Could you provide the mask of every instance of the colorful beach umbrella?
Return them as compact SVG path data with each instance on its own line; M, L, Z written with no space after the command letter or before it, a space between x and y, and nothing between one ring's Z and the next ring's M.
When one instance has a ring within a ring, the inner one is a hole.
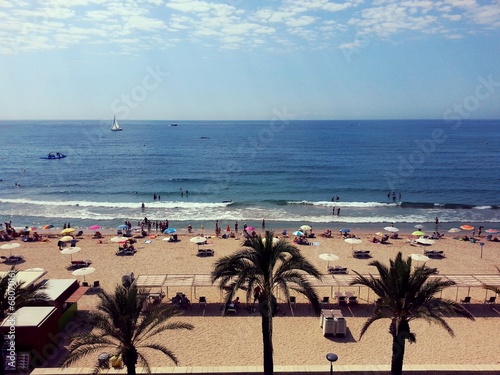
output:
M488 229L485 231L486 233L495 234L500 233L500 230L494 229Z
M59 233L63 235L72 233L76 231L76 229L74 228L66 228L64 229Z
M459 227L461 228L461 229L469 231L474 230L474 226L468 225L463 225Z
M60 241L64 242L68 242L73 240L73 237L71 236L64 236L60 238Z
M255 231L255 227L251 226L247 226L246 229L246 231L251 231L249 232Z
M305 234L301 231L295 231L291 233L293 234L292 235L298 236L302 236Z
M90 230L95 231L96 231L102 228L100 227L102 226L97 225L93 225L87 228Z
M165 234L172 234L177 232L175 228L167 228L162 232Z
M54 228L54 225L50 224L48 224L44 226L43 229L47 230L51 230L50 229Z
M425 232L418 230L413 232L412 231L412 235L417 236L424 236L425 234Z
M342 233L349 233L350 231L350 229L346 228L344 228L339 231Z
M306 231L311 230L312 228L311 226L307 225L302 225L300 228L301 230Z

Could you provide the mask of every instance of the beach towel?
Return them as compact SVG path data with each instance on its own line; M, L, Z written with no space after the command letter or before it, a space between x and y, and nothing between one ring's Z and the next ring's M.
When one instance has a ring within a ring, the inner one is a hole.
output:
M152 240L145 240L144 244L145 242L145 244L149 244L153 242Z
M311 246L320 246L320 242L311 242Z

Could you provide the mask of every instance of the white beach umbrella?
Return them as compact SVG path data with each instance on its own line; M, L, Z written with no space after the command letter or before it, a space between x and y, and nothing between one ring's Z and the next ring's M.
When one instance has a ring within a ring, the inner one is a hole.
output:
M72 272L72 275L77 276L83 276L85 282L85 276L91 274L96 271L96 269L92 267L84 267L86 268L81 268L76 270Z
M410 254L411 259L420 262L426 262L430 260L430 258L422 254L413 253L415 254Z
M461 229L457 228L451 228L447 231L450 233L457 233L461 231Z
M190 242L198 244L197 245L199 250L199 246L200 244L204 244L206 243L206 239L205 237L197 236L195 237L190 238Z
M427 245L431 245L435 243L435 241L431 239L427 238L420 238L416 240L416 242L422 244Z
M363 242L361 239L355 238L348 238L344 240L346 242L351 244L352 246L352 251L354 247L354 244L359 244Z
M8 249L10 252L10 256L12 256L12 249L17 248L21 246L19 243L8 243L10 244L5 244L0 246L1 249Z
M319 258L323 260L327 260L328 262L328 266L326 267L329 267L329 262L331 261L335 261L339 260L339 257L336 255L329 253L323 253L319 255Z
M18 243L8 243L10 244L5 244L0 246L1 249L11 249L9 250L22 246Z
M194 237L190 238L190 242L200 244L200 243L204 243L206 242L206 238L205 237L197 236L198 237Z
M396 233L394 232L399 232L399 229L395 227L389 226L387 227L385 227L384 230L387 230L385 231Z
M79 247L68 247L70 248L66 248L60 251L61 254L70 255L72 261L72 255L81 251L81 248Z

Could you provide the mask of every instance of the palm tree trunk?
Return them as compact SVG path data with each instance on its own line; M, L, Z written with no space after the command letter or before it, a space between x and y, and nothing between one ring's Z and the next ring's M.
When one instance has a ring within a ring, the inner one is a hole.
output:
M272 332L272 314L262 314L262 324L263 346L263 359L264 375L272 375L274 370L273 369L273 355Z
M393 339L392 357L391 366L391 375L402 375L403 364L405 348L405 340L401 339L397 336L394 336Z
M394 319L391 324L390 331L393 338L392 356L391 365L391 375L402 375L403 371L403 364L405 351L405 347L406 341L410 336L409 325L407 321L403 320L397 323Z
M124 363L127 368L127 375L136 375L136 367L135 363Z

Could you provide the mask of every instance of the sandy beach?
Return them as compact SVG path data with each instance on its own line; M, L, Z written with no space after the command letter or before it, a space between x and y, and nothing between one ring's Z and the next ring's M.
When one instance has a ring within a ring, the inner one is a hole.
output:
M325 353L334 352L339 356L339 364L389 364L391 356L391 338L388 332L389 320L375 323L360 341L360 330L371 310L374 296L369 294L366 288L346 287L341 291L350 291L357 295L360 302L358 306L340 308L347 321L347 337L324 337L319 324L319 319L299 297L292 313L286 304L281 304L281 314L274 319L274 365L325 365ZM194 325L193 331L172 331L156 338L178 355L181 366L253 366L262 364L261 315L241 309L236 316L220 316L220 293L215 286L196 289L171 287L163 300L166 304L178 291L182 291L191 299L192 307L179 319ZM96 271L85 278L89 283L99 279L102 288L111 292L116 284L120 284L122 275L130 271L137 275L170 274L210 274L215 260L240 248L243 240L214 238L208 240L215 253L213 257L197 257L197 245L188 240L195 234L180 233L180 242L172 243L162 240L168 236L160 234L155 238L138 238L135 245L139 252L132 256L116 256L118 244L109 241L116 233L106 232L101 240L93 239L90 231L86 230L76 245L82 249L73 259L90 259ZM438 268L441 275L473 274L497 274L496 266L500 266L500 243L485 241L482 257L479 244L455 240L450 232L430 247L411 246L407 241L411 233L400 233L400 239L390 240L389 244L374 244L368 241L375 234L368 232L354 232L364 242L353 246L357 250L369 250L372 258L358 259L352 256L352 245L343 241L336 229L332 238L316 237L314 246L297 245L305 256L324 273L328 262L318 258L321 253L333 253L341 258L334 264L365 274L374 271L368 265L371 260L386 262L400 250L405 256L428 249L444 251L445 258L427 261L428 266ZM448 322L457 336L451 338L446 331L421 321L414 321L411 326L417 337L417 344L407 346L404 364L500 364L500 334L499 314L496 308L484 306L485 297L494 294L481 288L471 288L472 304L467 306L477 319L473 321L460 318L448 318ZM60 254L56 238L50 238L50 242L26 242L12 252L24 255L25 261L16 266L21 270L37 267L47 270L46 278L72 278L69 255ZM78 303L79 311L93 309L97 300L95 293L87 293ZM146 352L153 366L173 366L172 362L154 352ZM466 296L469 289L453 287L446 291L443 296L455 300ZM98 355L79 361L74 367L91 367ZM331 288L318 288L319 297L332 296ZM205 310L197 303L200 296L206 296L208 304ZM1 271L8 270L9 265L0 264ZM332 308L338 308L332 297ZM243 290L239 299L245 299ZM52 234L61 231L54 228Z

